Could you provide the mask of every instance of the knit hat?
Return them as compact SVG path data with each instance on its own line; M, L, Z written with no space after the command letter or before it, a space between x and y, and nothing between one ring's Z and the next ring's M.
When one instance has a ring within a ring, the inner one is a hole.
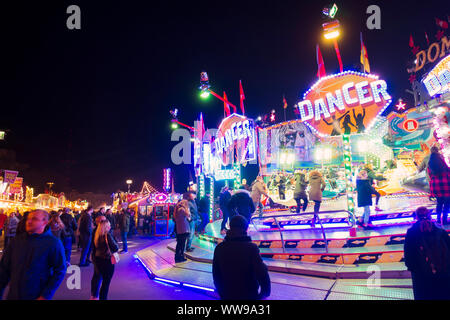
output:
M230 221L230 228L231 230L236 229L242 229L240 230L246 231L248 227L248 222L246 218L240 215L235 215Z

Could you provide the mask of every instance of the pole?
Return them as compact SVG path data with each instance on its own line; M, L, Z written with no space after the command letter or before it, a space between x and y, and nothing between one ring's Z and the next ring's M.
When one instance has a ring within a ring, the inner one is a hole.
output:
M343 71L343 66L341 58L340 53L338 46L337 40L335 38L334 41L334 45L337 56L339 62L340 70L341 74Z
M233 106L234 113L236 113L237 107L227 100L226 100L222 97L210 89L208 89L208 93L209 92L214 96L225 103L231 106L232 108Z

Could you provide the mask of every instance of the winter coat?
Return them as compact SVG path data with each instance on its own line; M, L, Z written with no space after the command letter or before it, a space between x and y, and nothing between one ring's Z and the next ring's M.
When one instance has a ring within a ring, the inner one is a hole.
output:
M92 235L93 229L93 223L91 215L90 215L87 213L83 213L80 218L79 223L79 228L80 236L86 238L84 237L89 237Z
M430 185L430 192L431 196L436 197L450 197L450 172L444 172L440 174L433 174L431 170L428 167L427 171L429 175L430 179L429 183Z
M3 213L1 214L0 215L0 229L3 229L5 221L7 220L7 215Z
M95 257L103 259L110 259L112 254L118 251L120 249L119 248L113 236L109 233L106 234L108 243L106 241L105 236L99 237L97 246L93 240L92 244L92 255L93 259Z
M306 190L308 183L305 178L305 175L303 174L296 174L295 177L295 184L294 195L294 199L302 198L306 198L307 197Z
M8 237L14 237L16 234L17 227L19 222L19 220L18 218L14 216L15 217L10 217L6 220L5 227L5 236Z
M78 227L76 222L74 218L69 214L68 213L64 213L60 215L61 222L62 221L63 222L65 226L64 237L72 237L74 236L74 232L76 231Z
M314 174L310 176L309 182L310 186L309 195L309 199L313 201L322 201L322 193L326 186L325 180L323 178L320 174Z
M191 220L195 222L199 219L198 208L197 203L193 200L188 200L188 204L191 216Z
M121 232L129 232L130 228L130 215L128 211L126 210L120 213L118 217L118 222L119 228Z
M268 197L268 195L265 189L265 184L260 181L256 180L252 183L251 190L251 197L254 203L259 203L261 200L261 196L264 195L267 197Z
M372 196L373 188L371 184L369 179L364 179L357 178L356 183L357 197L358 207L372 206Z
M267 267L261 259L260 253L257 245L251 242L251 238L244 233L236 233L230 230L222 243L218 244L215 249L214 253L212 270L214 283L217 291L222 300L255 300L270 296L271 286L270 279ZM257 293L259 288L261 288L261 294Z
M110 223L111 228L111 232L112 231L116 229L116 216L112 214L106 214L105 216Z
M222 211L225 209L226 211L227 209L227 205L231 198L231 194L229 190L220 193L219 200L219 205Z
M231 198L228 204L228 209L231 216L234 216L236 213L245 217L249 223L252 214L255 210L255 206L253 201L248 191L243 189L238 189L235 193Z
M412 276L413 284L414 298L420 300L446 300L450 299L450 238L446 231L433 224L431 232L421 232L420 227L420 222L416 222L407 232L404 247L404 255L405 263ZM431 265L434 261L436 265L434 274Z
M179 234L189 233L190 231L190 227L189 220L191 219L191 215L189 207L188 200L181 200L176 206L174 212L174 218L176 226L176 233Z
M66 270L66 263L64 249L60 240L55 238L49 229L43 233L30 235L26 233L21 234L12 239L10 243L4 252L0 264L0 298L3 294L3 291L9 282L10 287L7 299L14 300L32 300L42 296L47 299L51 299L64 278Z

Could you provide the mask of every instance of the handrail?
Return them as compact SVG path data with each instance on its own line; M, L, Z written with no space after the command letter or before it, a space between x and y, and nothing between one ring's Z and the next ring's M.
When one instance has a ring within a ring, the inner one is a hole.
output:
M284 217L292 217L296 216L309 215L313 214L317 219L318 220L321 227L322 234L325 245L326 253L328 253L328 243L323 225L319 217L319 214L325 214L341 212L346 212L350 215L351 213L347 210L331 210L329 211L320 211L316 213L312 212L306 213L305 212L301 213L290 214L284 215L258 216L252 216L250 220L254 227L255 227L256 231L259 231L255 223L254 222L255 218L256 220L269 219L273 219L278 227L278 231L280 232L280 236L282 243L283 254L284 252L285 254L285 245L284 238L282 233L282 229L277 218Z

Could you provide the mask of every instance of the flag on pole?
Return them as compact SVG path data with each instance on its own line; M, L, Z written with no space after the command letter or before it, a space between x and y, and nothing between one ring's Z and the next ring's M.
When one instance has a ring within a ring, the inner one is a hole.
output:
M429 44L429 39L427 34L425 31L425 36L427 43L428 46Z
M283 97L283 108L286 109L288 105L287 106L287 102L284 96Z
M363 42L362 37L362 32L360 33L361 47L361 52L360 61L363 66L363 71L369 73L370 73L370 67L368 57L367 50Z
M242 83L240 79L239 83L240 89L240 107L243 115L245 114L243 100L245 100L245 97L244 92L242 87Z
M320 49L318 43L316 46L316 58L318 66L318 70L317 75L319 79L322 77L326 76L325 66L324 65L324 61L321 54Z
M410 47L413 48L414 48L414 43L412 35L410 35L409 44Z
M435 18L436 22L436 23L439 27L443 29L447 29L448 27L448 23L446 21L438 19L439 18Z
M226 117L230 116L230 109L228 103L225 103L224 101L224 108L226 116ZM224 100L228 101L225 91L224 90L223 96Z

